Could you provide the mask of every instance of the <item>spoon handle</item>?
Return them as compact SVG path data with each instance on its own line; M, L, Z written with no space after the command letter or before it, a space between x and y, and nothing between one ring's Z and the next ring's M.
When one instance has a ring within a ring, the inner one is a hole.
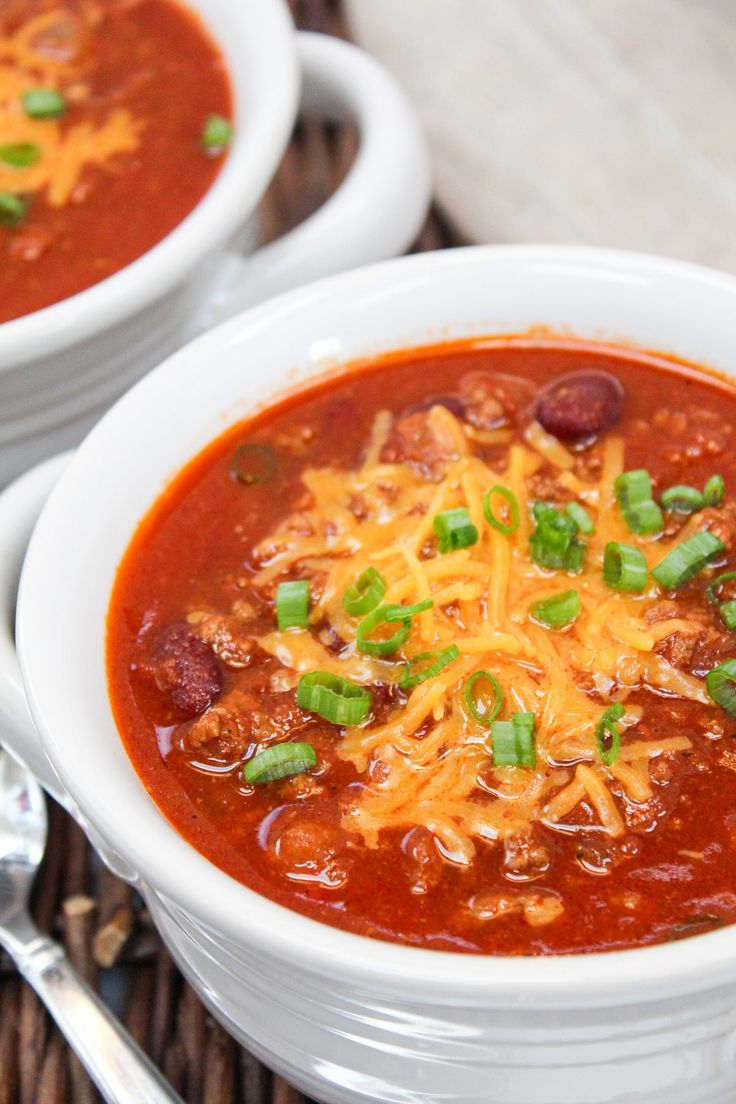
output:
M46 1006L108 1104L183 1104L181 1097L176 1094L153 1064L98 997L72 968L61 947L29 924L26 930L31 938L20 943L16 939L8 948L20 972L33 988Z

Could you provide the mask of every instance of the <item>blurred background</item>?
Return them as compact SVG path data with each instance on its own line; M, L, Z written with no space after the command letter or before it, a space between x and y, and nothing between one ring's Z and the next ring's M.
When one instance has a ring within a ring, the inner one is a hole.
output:
M411 95L431 145L437 205L456 234L472 242L525 241L579 243L640 249L732 269L736 264L736 152L732 126L736 102L733 61L736 38L736 5L722 0L478 0L345 0L344 15L353 38L384 62Z

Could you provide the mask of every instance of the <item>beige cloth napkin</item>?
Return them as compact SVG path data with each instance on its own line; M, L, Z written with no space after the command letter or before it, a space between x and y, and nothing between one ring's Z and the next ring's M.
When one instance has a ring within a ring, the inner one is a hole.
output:
M437 199L452 223L469 241L547 241L596 244L648 250L736 270L736 3L732 0L346 0L347 14L354 37L392 69L415 103L431 144Z

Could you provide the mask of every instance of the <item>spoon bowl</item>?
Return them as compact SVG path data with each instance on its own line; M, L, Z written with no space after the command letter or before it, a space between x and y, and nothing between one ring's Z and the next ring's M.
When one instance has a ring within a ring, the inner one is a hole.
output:
M11 925L24 912L35 874L44 854L48 827L45 800L41 789L32 777L4 752L0 757L0 792L2 799L0 806L0 925Z

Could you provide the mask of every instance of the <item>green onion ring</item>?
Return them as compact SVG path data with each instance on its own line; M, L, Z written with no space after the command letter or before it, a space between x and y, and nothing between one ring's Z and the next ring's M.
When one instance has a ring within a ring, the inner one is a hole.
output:
M582 610L578 592L573 589L560 592L549 598L532 603L530 610L532 617L547 628L556 629L563 629L569 627L577 618Z
M55 89L43 88L29 89L23 93L22 99L24 111L28 117L38 119L55 118L64 114L66 110L66 100L63 94Z
M589 535L595 532L595 526L587 510L579 502L569 502L565 508L566 513L576 524L580 532L585 535Z
M503 695L498 682L490 673L483 669L474 673L466 682L464 692L466 707L470 715L477 723L489 728L500 712L503 705ZM495 699L492 709L485 713L481 713L475 703L473 692L476 682L482 679L491 684Z
M650 535L658 532L663 528L664 524L661 508L652 499L641 503L623 512L624 518L630 530L638 535Z
M386 605L385 621L389 623L409 621L419 614L432 608L434 604L431 599L427 599L413 605Z
M652 499L652 486L650 474L644 468L622 472L616 479L614 485L614 490L617 500L623 509L633 507L641 503Z
M403 690L410 689L437 675L447 666L456 660L459 656L459 649L453 644L439 651L428 651L418 654L408 661L405 668L405 673L398 683L399 688ZM421 663L429 663L424 669L414 675L410 673L412 668Z
M520 509L517 497L507 488L498 483L488 491L483 499L483 510L485 518L490 525L505 536L512 536L520 526ZM501 521L493 512L490 499L495 495L501 497L507 505L509 518L508 524Z
M703 492L704 502L706 506L719 506L723 500L725 492L725 483L722 474L714 474L706 483Z
M618 757L620 750L620 733L617 723L625 714L625 706L619 702L615 702L604 711L596 727L596 738L599 754L602 762L608 766L612 765ZM610 737L610 747L606 748L606 736Z
M371 709L372 697L369 691L362 687L329 672L317 671L302 676L297 687L297 703L301 709L315 713L333 723L343 726L357 725L365 719Z
M27 202L15 194L8 192L0 192L0 225L12 227L17 225L22 222L27 212L28 206Z
M439 541L440 553L445 554L477 543L479 536L476 526L471 522L468 510L465 506L437 514L433 519L433 529Z
M661 505L666 510L683 514L690 514L701 510L705 503L704 494L693 487L688 485L678 484L666 489L661 495Z
M666 590L674 589L682 585L706 567L712 559L723 552L725 547L722 541L709 531L705 530L696 533L670 551L664 559L650 572L656 581Z
M534 731L536 716L532 713L515 713L511 721L494 721L491 726L491 748L495 767L520 767L533 768L535 764Z
M663 519L661 509L653 500L651 478L644 468L621 473L616 479L614 485L615 495L624 518L630 530L641 535L651 534L663 529Z
M532 558L539 566L552 570L566 570L573 573L579 572L582 568L586 550L586 544L577 538L578 526L572 518L543 502L535 502L532 509L537 525L530 538L529 549Z
M736 600L729 600L720 604L719 611L721 617L724 624L729 631L736 631Z
M206 120L201 137L201 144L203 149L212 152L222 151L231 143L233 132L233 127L230 121L217 114L210 114Z
M708 673L705 680L707 693L715 703L725 709L731 716L736 718L736 659L730 659L725 661Z
M39 146L33 143L13 143L0 146L0 160L9 165L15 168L23 168L32 166L38 161L41 154L41 150Z
M279 583L276 595L276 603L277 622L279 631L284 631L291 628L307 628L309 618L310 584L306 579Z
M641 593L646 587L648 578L648 570L645 556L638 548L611 541L606 544L604 551L603 574L606 585L614 589Z
M729 571L718 575L706 588L706 596L709 602L714 605L719 605L719 600L716 593L722 584L731 580L736 579L736 571Z
M308 771L317 765L317 756L312 744L301 742L287 742L273 745L258 751L243 767L243 779L250 784L264 784Z
M398 607L392 606L379 606L361 620L357 627L356 634L356 642L358 650L364 654L382 657L392 656L407 640L411 630L411 624L410 620L403 619L398 628L390 637L383 639L370 639L370 634L379 626L387 622L387 614Z
M342 599L342 604L347 613L355 617L361 616L369 613L379 605L387 589L387 584L378 571L372 567L368 567L359 577L356 583L347 588Z

